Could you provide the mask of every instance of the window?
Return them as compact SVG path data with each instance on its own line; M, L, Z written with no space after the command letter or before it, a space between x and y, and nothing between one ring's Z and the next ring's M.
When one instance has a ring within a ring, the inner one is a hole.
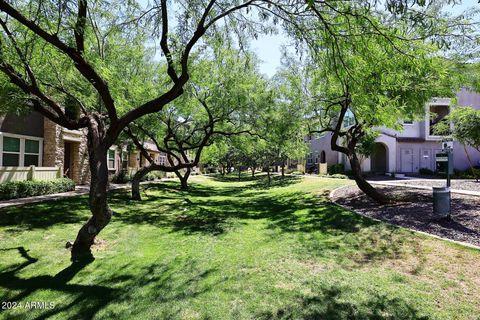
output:
M41 157L42 139L38 139L17 135L13 135L0 133L0 166L23 166L27 167L32 165L37 166L41 166Z
M122 151L121 154L122 165L122 169L128 169L128 158L129 154L128 151Z
M19 138L7 137L3 137L3 146L2 165L5 166L19 166L20 164L20 140Z
M25 139L24 161L24 166L38 165L39 163L39 146L40 144L38 140L33 140Z
M108 169L115 169L115 150L108 150Z
M159 164L162 165L166 165L166 160L167 160L165 155L160 154L159 157Z

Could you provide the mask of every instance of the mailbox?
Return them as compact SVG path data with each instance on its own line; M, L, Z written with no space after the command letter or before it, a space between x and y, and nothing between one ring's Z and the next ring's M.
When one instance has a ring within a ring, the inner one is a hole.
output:
M436 156L436 170L438 173L445 174L453 174L453 157L451 152L445 152L443 153L437 153Z

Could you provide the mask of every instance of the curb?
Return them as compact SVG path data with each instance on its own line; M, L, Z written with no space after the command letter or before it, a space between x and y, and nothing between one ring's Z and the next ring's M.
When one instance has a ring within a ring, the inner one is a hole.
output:
M383 223L392 226L427 236L433 238L445 241L465 247L472 249L480 250L480 246L474 245L469 243L451 239L442 237L437 235L425 232L402 226L389 222L375 218L365 215L345 206L334 201L333 198L334 193L341 189L351 186L343 186L335 189L330 192L329 197L330 202L335 205L343 209L353 213L360 216L370 219L374 221Z

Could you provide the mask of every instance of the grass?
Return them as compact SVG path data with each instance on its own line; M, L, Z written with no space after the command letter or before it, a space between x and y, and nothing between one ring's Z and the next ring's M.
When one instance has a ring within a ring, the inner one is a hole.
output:
M450 319L477 319L480 312L480 255L478 251L421 235L363 218L329 203L326 197L331 189L350 183L346 180L289 177L285 179L276 176L271 187L267 186L263 177L253 179L230 177L193 177L190 192L179 191L176 181L149 185L145 191L143 202L132 202L125 192L112 193L110 203L116 213L111 223L101 234L94 250L95 260L88 264L70 264L65 242L73 238L81 224L89 215L85 196L0 211L0 301L16 301L24 306L11 310L0 310L0 319L109 319ZM46 302L55 304L53 309L25 309L26 302Z

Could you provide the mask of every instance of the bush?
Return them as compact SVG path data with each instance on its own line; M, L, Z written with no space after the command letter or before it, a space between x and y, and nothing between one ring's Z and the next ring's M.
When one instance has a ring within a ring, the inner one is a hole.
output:
M112 176L111 181L112 183L123 184L130 182L131 182L132 178L132 176L125 170L121 170L121 171L117 173Z
M480 178L480 169L478 169L474 168L472 172L472 169L468 169L464 171L459 171L455 170L454 175L456 177L462 179L471 179Z
M0 200L4 200L36 196L71 191L75 189L75 182L67 178L60 178L55 180L45 181L14 181L0 184Z
M420 168L419 171L420 174L423 175L435 175L434 171L431 170L427 168Z
M152 171L143 177L141 181L153 181L165 177L165 172L161 171Z
M337 174L344 174L345 172L344 165L342 164L335 164L330 166L329 165L327 172L328 170L328 174L332 175Z

